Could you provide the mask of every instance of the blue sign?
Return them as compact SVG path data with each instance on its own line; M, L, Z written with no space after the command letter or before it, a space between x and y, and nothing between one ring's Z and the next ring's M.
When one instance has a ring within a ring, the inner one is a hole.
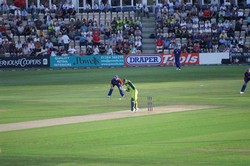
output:
M112 66L124 66L124 56L122 55L96 55L94 56L59 56L51 57L50 60L50 66L53 67L93 67Z

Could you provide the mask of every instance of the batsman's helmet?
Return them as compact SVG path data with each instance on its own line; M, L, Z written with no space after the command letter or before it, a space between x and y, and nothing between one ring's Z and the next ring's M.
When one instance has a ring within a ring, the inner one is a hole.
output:
M125 84L129 81L125 78L123 80L124 85Z

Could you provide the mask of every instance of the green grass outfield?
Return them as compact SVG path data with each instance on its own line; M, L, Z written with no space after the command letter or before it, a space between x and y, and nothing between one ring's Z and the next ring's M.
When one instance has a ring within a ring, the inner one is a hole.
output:
M129 100L124 99L120 100L117 87L114 91L111 99L106 98L110 86L109 81L115 75L129 79L133 82L139 90L139 107L143 108L147 107L146 96L152 96L154 106L183 105L203 105L220 106L218 108L145 116L73 124L16 131L0 132L0 166L91 166L107 166L116 165L127 166L188 165L192 166L197 165L250 165L250 84L243 96L239 94L243 81L243 74L248 66L243 65L237 66L186 66L180 71L176 71L174 67L146 67L87 69L11 71L0 71L0 124L61 117L127 110L130 106Z

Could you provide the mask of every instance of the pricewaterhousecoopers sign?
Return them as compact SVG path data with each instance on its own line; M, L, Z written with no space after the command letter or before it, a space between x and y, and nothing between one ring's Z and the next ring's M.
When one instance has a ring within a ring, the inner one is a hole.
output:
M14 57L12 58L0 58L0 68L21 68L38 67L49 67L49 57Z

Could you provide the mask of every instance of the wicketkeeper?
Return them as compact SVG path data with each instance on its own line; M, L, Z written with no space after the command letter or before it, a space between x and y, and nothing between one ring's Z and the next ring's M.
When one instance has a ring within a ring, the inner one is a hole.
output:
M244 84L243 84L241 89L240 94L243 94L244 93L248 83L250 79L250 68L248 69L247 70L244 74Z
M126 87L126 91L131 93L131 110L132 112L136 112L138 109L138 91L136 87L134 85L130 80L124 79L123 82Z
M113 77L110 82L111 87L110 87L107 97L111 97L114 87L117 86L121 96L123 97L124 96L124 92L122 86L123 84L122 79L120 79L117 75Z

